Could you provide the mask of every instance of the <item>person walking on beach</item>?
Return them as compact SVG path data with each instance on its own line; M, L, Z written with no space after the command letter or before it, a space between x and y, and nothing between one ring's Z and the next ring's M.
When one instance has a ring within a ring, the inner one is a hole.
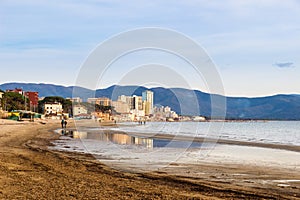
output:
M68 127L67 126L67 120L65 120L64 123L64 128Z
M61 121L61 126L63 130L65 124L65 120L63 118Z

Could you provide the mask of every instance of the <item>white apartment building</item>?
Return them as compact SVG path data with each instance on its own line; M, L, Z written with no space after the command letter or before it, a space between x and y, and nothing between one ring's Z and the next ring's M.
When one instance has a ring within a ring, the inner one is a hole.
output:
M76 116L80 115L81 114L87 114L88 112L88 111L84 106L80 105L76 105L74 106L73 107L73 115Z
M60 103L45 103L44 106L44 114L47 115L53 115L62 114L63 112L62 104Z

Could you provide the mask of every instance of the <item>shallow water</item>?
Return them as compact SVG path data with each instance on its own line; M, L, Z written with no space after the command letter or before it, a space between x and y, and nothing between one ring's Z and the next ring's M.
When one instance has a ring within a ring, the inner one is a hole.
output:
M219 139L226 139L240 141L256 142L263 143L293 145L300 146L300 121L267 121L265 122L252 121L248 122L224 122L226 123L218 122L176 122L172 123L164 122L150 122L145 125L135 126L129 126L133 123L124 123L125 126L122 126L111 128L112 130L123 131L129 133L140 133L155 134L159 133L164 134L179 135L197 137L207 137Z
M121 145L132 145L149 148L160 148L164 147L171 148L199 148L203 146L203 144L199 142L182 141L176 140L163 139L151 138L136 136L129 135L125 133L105 133L101 131L97 132L78 131L68 130L70 131L60 130L59 133L63 135L68 136L72 138L86 140L84 139L89 139L99 141L111 143Z
M270 144L277 144L300 145L300 122L229 122L223 123L219 122L205 123L186 122L182 123L166 123L154 122L143 125L138 125L130 123L125 123L117 127L106 127L80 128L79 131L68 131L63 133L64 137L53 143L56 145L55 149L67 151L90 153L103 162L111 166L129 169L150 170L155 170L167 166L171 163L185 163L196 164L200 162L223 164L238 164L260 166L268 166L285 168L289 168L295 170L300 170L300 153L285 150L265 148L250 146L229 145L212 143L205 143L155 138L155 134L167 134L172 135L206 137L240 141L247 141ZM103 131L107 129L116 131L107 133Z

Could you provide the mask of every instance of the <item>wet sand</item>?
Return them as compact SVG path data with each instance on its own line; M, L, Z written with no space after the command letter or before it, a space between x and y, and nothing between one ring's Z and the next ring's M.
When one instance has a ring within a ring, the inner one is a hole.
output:
M158 171L149 173L130 173L113 169L99 162L92 155L50 150L48 147L54 139L58 139L59 135L53 133L53 130L60 127L59 121L47 121L45 125L38 122L15 123L1 119L0 126L0 199L300 199L300 182L291 180L300 180L300 174L298 169L294 170L282 168L215 163L181 164L173 163L168 167ZM72 128L73 122L69 121L68 125Z

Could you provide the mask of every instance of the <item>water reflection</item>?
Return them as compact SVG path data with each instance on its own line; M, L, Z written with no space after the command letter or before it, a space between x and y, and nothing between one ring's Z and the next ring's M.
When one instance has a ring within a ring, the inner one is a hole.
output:
M179 148L197 148L201 147L202 144L198 142L182 141L171 140L165 139L149 138L133 136L125 134L119 133L112 133L96 132L76 131L67 130L63 131L62 132L63 135L69 136L75 139L90 139L99 141L110 142L120 145L136 145L144 147L151 149L157 147Z

